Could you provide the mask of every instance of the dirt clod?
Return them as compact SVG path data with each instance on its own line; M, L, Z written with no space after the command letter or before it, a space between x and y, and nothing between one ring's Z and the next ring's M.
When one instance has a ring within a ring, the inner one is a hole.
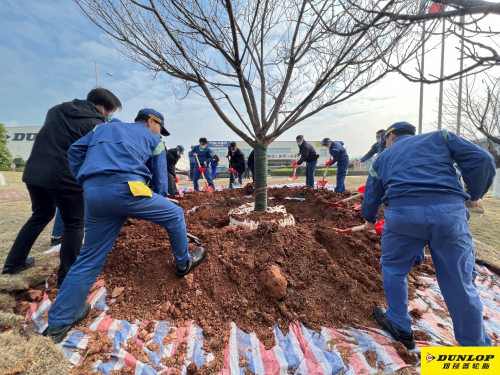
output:
M275 297L279 299L284 298L287 294L287 282L280 268L276 265L272 265L272 266L265 270L260 273L259 277L260 281L264 287L265 292L270 296Z
M398 355L402 358L404 362L411 365L415 365L418 363L418 359L416 355L412 352L409 351L402 343L398 341L394 346L397 351Z

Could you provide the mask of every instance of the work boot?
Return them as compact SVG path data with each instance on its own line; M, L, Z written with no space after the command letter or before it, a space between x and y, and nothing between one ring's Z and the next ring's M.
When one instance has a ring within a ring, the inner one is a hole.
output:
M6 269L4 265L4 268L1 274L7 274L14 275L33 267L35 264L35 259L32 257L28 257L24 263L19 266L15 267L16 268Z
M61 244L62 242L62 236L52 236L51 239L51 246L55 246Z
M190 260L184 264L183 265L177 266L176 275L179 279L187 275L197 266L202 262L205 256L205 251L203 247L198 247L190 254L191 256Z
M54 343L59 343L65 338L67 334L72 328L80 323L87 316L91 309L90 303L86 302L82 312L79 316L76 321L70 324L57 327L47 327L43 333L43 336L47 336L51 338Z
M388 332L389 332L394 339L401 342L405 345L407 349L411 350L415 349L415 341L413 332L409 334L402 332L400 332L397 328L393 326L386 314L386 309L380 306L377 306L374 311L374 316L377 322Z

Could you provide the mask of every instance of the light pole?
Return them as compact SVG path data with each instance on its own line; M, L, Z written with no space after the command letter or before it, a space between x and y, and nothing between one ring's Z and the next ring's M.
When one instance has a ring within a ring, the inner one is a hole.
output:
M99 67L98 66L96 62L95 63L95 71L96 83L96 87L98 87L98 70L100 70L106 73L107 75L112 76L113 76L113 74L105 71L103 70Z

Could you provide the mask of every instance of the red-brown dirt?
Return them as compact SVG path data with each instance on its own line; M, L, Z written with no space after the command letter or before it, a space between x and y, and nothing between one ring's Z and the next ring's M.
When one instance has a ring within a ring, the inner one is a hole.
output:
M336 236L334 228L346 229L364 223L362 215L350 208L361 201L355 200L342 207L333 208L322 205L321 200L336 201L350 195L306 188L296 189L282 188L269 190L269 205L283 205L296 219L296 227L281 227L272 223L262 223L256 231L244 227L228 227L230 209L251 201L244 196L252 189L248 188L209 193L197 192L186 195L178 204L187 212L197 205L197 210L185 214L188 232L200 238L207 253L205 260L187 279L175 278L175 267L167 233L156 224L132 219L128 220L109 255L99 278L105 278L108 291L123 288L117 303L112 303L108 312L112 317L132 321L136 318L149 320L154 319L171 321L173 325L183 325L185 321L193 319L204 328L207 338L205 349L214 352L217 359L211 372L220 368L222 351L227 345L231 320L247 332L254 330L267 348L274 346L274 335L268 327L275 323L286 332L290 322L297 320L318 331L321 326L340 327L346 324L378 327L372 316L374 306L385 305L380 262L380 235L367 232ZM286 297L279 299L264 283L262 275L279 272L286 281ZM413 270L409 279L410 292L421 286L414 278L423 271L431 274L433 270L428 260L423 265ZM303 197L305 201L285 200L284 197ZM197 247L191 243L190 251Z

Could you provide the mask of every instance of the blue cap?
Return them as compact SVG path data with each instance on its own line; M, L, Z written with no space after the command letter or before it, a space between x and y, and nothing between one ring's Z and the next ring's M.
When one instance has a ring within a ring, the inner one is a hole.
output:
M170 134L166 128L164 122L164 118L162 114L154 110L155 109L144 108L139 111L138 116L146 116L152 119L156 122L160 124L162 128L160 132L162 136L169 136Z
M387 137L391 132L395 132L404 130L409 131L413 133L413 136L416 132L416 127L407 122L403 121L404 122L399 122L395 123L391 126L389 128L385 133L385 137Z
M182 145L177 145L177 148L180 152L182 156L183 154L185 149L184 148Z
M322 141L322 145L325 146L326 146L327 143L331 141L331 139L329 138L324 138Z

